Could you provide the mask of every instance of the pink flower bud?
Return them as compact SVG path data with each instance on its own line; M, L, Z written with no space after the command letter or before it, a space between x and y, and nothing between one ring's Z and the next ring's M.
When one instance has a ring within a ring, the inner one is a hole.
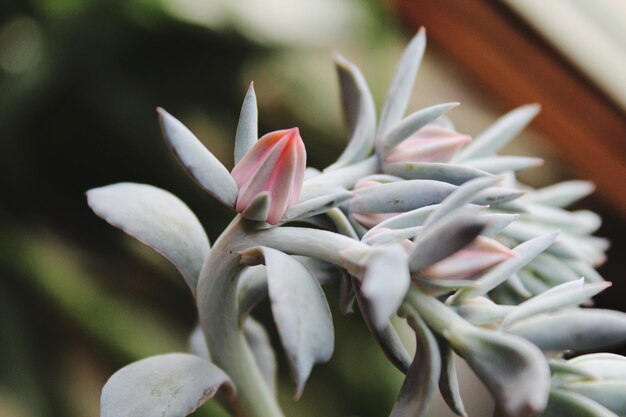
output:
M471 141L471 137L467 135L461 134L453 130L434 125L427 125L389 151L384 161L389 163L406 162L448 162L456 152L463 146Z
M475 275L504 261L515 256L515 253L505 246L493 239L482 236L478 236L475 241L465 248L457 252L445 259L420 271L421 274L428 278L445 279L465 279Z
M268 133L258 140L233 169L231 173L239 188L236 205L236 212L243 213L262 192L268 194L270 198L266 221L271 224L276 224L280 221L288 207L294 204L299 200L306 164L306 151L297 127Z

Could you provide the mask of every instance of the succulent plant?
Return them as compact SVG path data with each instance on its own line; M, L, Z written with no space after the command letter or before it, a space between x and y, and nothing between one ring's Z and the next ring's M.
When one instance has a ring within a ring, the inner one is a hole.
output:
M256 97L251 85L244 101L235 140L235 167L230 173L183 124L163 110L158 110L165 139L182 165L201 187L239 214L212 246L196 216L171 193L145 184L122 183L89 190L88 203L98 216L155 249L174 264L188 284L198 308L199 324L190 339L190 352L161 355L131 364L114 374L102 389L102 417L186 416L215 393L234 415L245 417L283 416L275 394L275 358L263 326L252 318L254 307L267 297L294 378L297 397L301 395L314 365L330 359L334 345L333 321L322 285L340 285L342 311L348 312L353 302L386 356L406 377L390 416L424 416L437 388L455 414L466 416L455 369L453 352L464 359L491 392L498 416L513 417L578 415L593 416L625 415L626 358L602 353L564 360L566 352L593 351L626 342L626 314L580 306L609 286L593 268L604 260L606 241L589 235L599 227L599 217L588 211L569 212L564 207L592 191L589 183L573 181L535 190L516 181L514 172L542 163L538 158L501 156L496 153L522 130L540 110L536 105L523 106L503 116L473 140L457 132L445 113L458 104L440 104L405 115L411 89L426 45L423 29L412 40L402 56L378 120L372 96L359 69L343 57L335 56L349 136L348 144L336 162L322 171L307 168L303 141L297 128L268 133L258 140ZM396 316L403 317L416 334L417 354L409 355L390 320Z

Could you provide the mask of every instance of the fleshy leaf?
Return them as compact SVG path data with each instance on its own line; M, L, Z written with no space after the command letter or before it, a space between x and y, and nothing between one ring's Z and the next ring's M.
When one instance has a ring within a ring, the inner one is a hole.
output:
M222 164L196 137L187 127L160 107L158 111L162 132L168 144L178 159L192 177L203 189L211 194L228 207L234 208L237 197L238 187L229 172Z
M626 380L626 357L620 355L608 353L601 353L599 354L590 354L579 356L568 361L569 364L584 372L592 374L596 376L596 378L608 380L615 379Z
M376 328L373 323L370 303L363 296L357 289L354 293L364 320L368 328L383 351L385 355L394 366L403 373L407 373L412 361L411 357L406 350L393 326L388 319L386 325L380 328ZM356 278L352 280L356 283Z
M453 185L438 181L426 180L408 180L398 182L383 184L358 190L351 202L350 209L355 212L366 213L392 213L403 212L430 205L440 203L458 187Z
M248 345L253 355L261 373L272 393L276 393L276 381L277 365L275 355L270 342L269 337L263 326L258 322L249 316L244 325L244 334Z
M417 310L432 329L448 341L456 353L464 359L485 384L494 397L497 406L506 417L528 417L536 414L544 408L547 401L550 379L549 367L541 351L524 339L499 332L480 329L468 323L460 317L450 308L432 296L425 294L418 288L412 288L407 298L408 302Z
M485 226L476 216L460 212L445 219L442 219L431 227L426 229L415 238L415 245L409 257L409 265L411 271L417 271L434 264L444 259L465 247L473 241L481 232Z
M492 125L479 135L453 158L453 162L459 162L489 156L495 153L521 132L532 120L537 115L540 110L540 106L536 104L528 104L517 108L513 110L501 117Z
M378 169L377 157L373 156L365 160L342 168L339 168L313 177L307 178L303 184L300 201L308 200L317 197L321 196L331 191L339 188L352 189L357 182L364 177L376 173Z
M264 191L257 194L245 208L241 213L243 217L252 220L263 222L267 220L269 215L272 202L271 194L267 191Z
M382 109L377 133L380 137L400 121L405 113L413 87L414 81L424 53L426 44L426 36L424 28L420 28L417 34L411 41L405 49L397 67Z
M240 274L237 291L239 313L241 320L245 320L255 306L268 295L267 274L265 267L262 265L255 265L247 268Z
M593 265L600 265L606 258L604 252L608 247L608 240L590 236L583 236L575 234L562 230L556 242L545 252L559 257L584 260ZM503 233L517 241L523 241L528 240L555 230L555 228L526 221L521 219L511 224Z
M520 190L515 188L499 187L490 187L480 192L477 196L473 203L483 205L497 205L510 202L525 194Z
M550 393L548 404L544 412L541 417L563 417L567 416L576 417L618 417L616 414L598 403L582 395L560 389L552 389Z
M582 395L600 404L620 416L626 415L626 400L625 396L626 390L626 381L610 380L612 381L599 381L574 383L567 386L567 389Z
M441 369L441 359L438 344L430 329L413 309L408 306L404 308L403 315L406 315L409 324L415 332L417 345L415 356L404 381L397 399L389 417L420 417L426 415L430 406L433 396L436 391Z
M480 297L472 299L470 302L457 306L455 310L466 320L473 324L480 326L493 323L498 323L509 313L515 308L515 306L505 305L500 305L496 304L492 301L485 298Z
M507 247L495 240L481 236L477 236L471 243L457 252L444 259L421 270L420 275L432 279L436 279L444 281L455 280L462 282L514 256L514 253Z
M217 367L208 361L195 355L179 353L172 353L150 357L131 364L121 369L111 376L103 388L101 399L101 417L119 417L123 416L144 417L183 417L190 414L223 387L228 389L232 394L234 388L227 375Z
M537 316L518 322L507 329L508 332L522 337L530 341L545 351L555 351L572 350L576 351L597 349L620 345L626 342L626 314L617 311L597 309L572 309Z
M303 201L288 208L283 217L282 222L292 221L291 220L309 217L324 213L338 206L352 197L353 193L344 189L338 189L333 191L330 191L322 196Z
M242 321L244 321L253 308L268 295L267 271L263 265L257 265L246 268L241 274L238 283L237 293L238 299L239 313ZM341 271L333 265L318 259L300 256L293 256L309 270L320 284L320 285L333 284L338 282L341 276Z
M447 342L442 339L438 340L440 348L442 365L442 370L439 381L439 390L444 400L450 409L456 414L463 417L467 417L467 415L460 392L453 352L451 348Z
M370 234L374 234L377 229L403 229L421 226L432 213L432 212L438 208L440 204L435 204L429 206L421 207L389 218L381 222L368 231L364 238L368 237Z
M555 207L565 207L585 197L593 192L595 187L590 181L572 180L559 183L535 190L524 197L524 201L544 205Z
M366 267L361 287L362 294L368 301L374 327L379 330L388 326L390 317L395 314L403 300L410 284L410 278L405 251L400 245L390 245L388 246L372 248L366 263Z
M463 208L464 205L475 199L478 193L495 184L499 179L492 177L481 178L470 181L458 188L439 205L437 206L435 211L429 216L424 225L431 225L440 219L445 217L454 211Z
M534 415L543 410L547 402L550 383L550 375L547 363L542 353L535 346L520 338L493 331L475 328L470 325L462 328L456 328L444 335L458 354L467 361L468 365L474 370L494 397L497 406L506 417L526 417Z
M352 283L352 279L350 275L344 272L341 277L339 283L339 309L342 314L347 314L355 312L353 306L357 295L355 291ZM367 327L371 327L369 323ZM366 315L364 313L364 318ZM366 322L367 324L367 317Z
M491 174L472 167L467 167L456 164L452 164L436 162L404 162L402 163L388 163L384 165L384 171L389 174L398 176L409 180L422 179L426 179L440 181L456 185L461 185L473 179L483 177L490 177Z
M399 122L397 126L384 134L383 141L383 150L385 154L423 127L432 122L453 108L459 105L459 103L445 103L425 108L411 114Z
M257 102L253 83L251 83L243 102L237 128L234 152L234 162L236 165L258 140L258 117Z
M611 285L610 283L584 284L584 280L582 277L580 280L564 283L553 288L522 303L506 316L502 323L503 328L509 326L515 322L534 315L551 312L567 307L574 307L586 301Z
M570 211L560 208L534 204L524 204L525 211L522 217L535 222L539 222L575 233L589 234L595 232L601 225L601 219L599 215L588 210Z
M206 359L210 361L210 355L203 331L199 324L195 326L188 339L189 352L195 355Z
M149 246L168 259L181 273L187 284L194 294L200 270L210 249L209 241L203 228L197 218L185 204L174 195L164 190L149 185L132 183L119 183L89 190L87 194L88 204L98 216Z
M487 225L481 234L486 237L494 237L498 235L510 225L514 221L519 218L519 214L505 213L492 213L488 212L480 215Z
M326 169L328 171L343 167L362 160L369 156L372 150L375 136L376 122L375 105L368 86L360 70L353 64L340 55L335 55L335 62L340 85L343 110L350 138L347 146L337 161Z
M578 280L580 276L563 264L559 258L548 253L544 253L539 255L528 265L528 269L532 271L551 287L565 283Z
M494 157L489 157L465 161L461 163L462 166L475 168L495 175L513 171L519 171L534 167L541 166L544 162L542 158L515 156L492 156Z
M242 260L246 258L257 259L263 257L267 269L268 287L272 311L282 343L286 351L296 385L296 397L300 396L314 364L329 360L334 347L334 335L331 314L323 292L319 284L306 267L292 257L277 250L265 247L247 249L242 255Z
M460 291L455 298L456 301L476 297L487 293L499 285L530 262L552 244L557 237L557 233L552 233L523 243L514 248L515 257L504 262L498 265L477 279L478 288L463 290Z

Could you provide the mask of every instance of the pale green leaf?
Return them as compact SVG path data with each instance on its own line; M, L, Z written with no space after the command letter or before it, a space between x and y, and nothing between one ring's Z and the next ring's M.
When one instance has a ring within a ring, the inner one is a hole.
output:
M234 151L234 163L237 164L254 144L258 141L258 117L257 102L253 83L251 83L244 99L237 127Z
M180 272L194 294L200 270L210 250L209 242L205 232L197 218L185 204L174 195L164 190L149 185L132 183L119 183L90 190L87 193L88 204L96 214L114 226L119 228L155 250L169 260Z
M101 399L101 417L183 417L190 414L207 400L215 395L222 386L232 392L233 386L225 373L207 360L191 354L172 353L150 357L131 364L121 369L111 376L103 388Z
M178 159L192 177L203 189L211 194L227 206L233 208L237 198L238 188L236 183L228 171L222 164L196 137L192 132L179 121L164 110L159 107L158 111L162 132L168 144Z

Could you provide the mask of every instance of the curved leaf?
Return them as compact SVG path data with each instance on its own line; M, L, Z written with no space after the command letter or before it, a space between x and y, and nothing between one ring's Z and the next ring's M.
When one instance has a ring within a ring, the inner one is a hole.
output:
M565 207L583 198L592 193L595 189L594 184L588 181L574 180L562 182L536 190L524 196L524 201L554 207Z
M612 381L599 381L574 383L567 386L567 389L582 395L600 404L620 416L626 415L626 381L610 380Z
M366 266L360 290L368 302L374 327L379 330L388 326L390 317L396 313L405 296L410 284L411 280L407 263L407 257L403 248L399 245L391 245L372 248L366 262Z
M454 328L444 335L454 349L468 364L476 373L485 384L494 397L497 407L508 417L528 417L542 411L546 406L550 384L550 374L548 365L542 353L534 346L523 339L493 331L485 330L468 326L461 328Z
M475 199L478 193L495 184L498 180L498 178L493 177L479 178L468 182L458 188L440 204L436 208L434 212L429 216L424 225L430 225L447 216L452 212L461 208L465 209L464 205Z
M277 365L275 355L270 342L269 337L263 326L258 322L249 316L244 325L244 334L246 341L252 352L260 371L272 393L276 394L276 381Z
M376 122L375 105L368 86L360 70L353 64L343 57L337 54L335 58L335 62L340 85L343 110L347 124L350 138L347 146L335 163L328 167L325 171L333 170L362 160L369 156L372 150L375 136Z
M197 324L189 336L188 341L189 352L195 355L206 359L210 361L210 353L206 342L204 333L200 325Z
M388 163L384 165L384 171L388 174L395 175L409 180L422 179L426 179L440 181L456 185L461 185L473 179L483 177L490 177L493 175L475 168L462 166L457 164L452 164L436 162L403 162L401 163Z
M484 229L485 225L477 216L463 213L459 211L456 215L451 215L426 229L415 238L415 245L409 257L409 265L411 271L417 271L436 263L444 259L470 244L481 232Z
M508 332L522 337L532 342L544 351L583 350L592 350L620 345L626 342L626 314L617 311L596 309L572 309L549 314L537 316L521 321L508 328Z
M529 104L518 107L501 117L487 129L479 135L453 158L452 162L459 162L491 155L495 153L521 132L532 120L540 112L540 106L536 104Z
M329 192L321 196L300 202L288 208L282 218L281 222L285 222L312 216L324 213L338 206L351 198L353 193L344 189L337 189Z
M172 353L150 357L131 364L121 369L111 376L103 388L101 399L101 417L156 417L183 417L190 414L208 399L214 396L220 388L225 387L232 393L233 387L227 375L217 367L206 360L193 355L180 353Z
M559 310L565 307L573 307L581 304L610 286L610 283L584 284L584 277L579 280L565 283L552 288L520 304L510 313L505 317L502 323L502 327L507 327L516 322L535 315Z
M615 413L594 401L582 395L559 389L552 389L550 393L548 404L544 412L541 417L562 417L566 416L577 417L618 417Z
M595 232L601 225L601 219L599 215L593 212L586 210L570 211L560 208L534 204L525 204L525 211L522 217L534 222L539 222L569 231L569 232L587 234Z
M467 415L460 392L453 352L451 348L447 342L442 339L438 340L441 352L442 370L439 382L439 390L444 400L450 409L456 414L463 417L467 417Z
M380 328L376 328L373 324L372 320L372 316L369 303L357 289L354 293L363 318L368 328L383 351L385 355L394 366L403 373L406 374L411 365L412 359L406 350L393 326L388 319L386 325ZM354 286L358 286L357 280L353 278L352 282Z
M567 363L583 372L594 375L599 379L609 380L613 379L620 380L626 380L626 357L620 355L608 353L601 353L599 354L590 354L579 356L568 361Z
M455 301L473 298L487 293L499 285L530 262L538 255L549 247L557 237L557 233L555 232L523 243L514 248L515 257L506 261L501 263L484 274L476 280L480 287L471 289L461 290L455 297Z
M444 182L428 180L408 180L378 185L366 188L355 191L355 195L350 204L350 210L354 212L367 213L392 213L403 212L430 205L440 203L458 187Z
M192 177L203 189L211 194L228 207L234 208L237 197L238 187L230 173L222 164L196 137L193 133L178 120L159 107L158 111L162 132L168 144L178 159Z
M388 132L385 133L382 139L382 149L385 154L393 148L415 133L421 128L434 121L453 108L460 104L455 102L453 103L447 103L436 105L422 109L413 113L402 120L393 128Z
M174 195L164 190L149 185L132 183L119 183L90 190L87 193L88 204L96 214L114 226L119 228L155 250L169 260L180 272L194 294L200 270L210 249L209 241L203 228L197 218L185 204Z
M415 78L425 50L426 42L425 28L420 28L417 34L411 41L405 49L397 67L382 109L377 133L380 137L400 121L405 113L409 99L411 95Z
M463 166L475 168L495 175L513 171L519 171L534 167L541 166L544 162L542 158L515 156L492 156L494 157L489 157L464 161L460 164Z
M413 309L407 306L403 313L407 318L408 323L415 331L417 348L415 355L402 386L398 397L391 412L390 417L420 417L426 414L430 406L434 394L436 390L441 370L441 359L438 344L430 329Z
M314 364L329 360L334 348L334 340L333 325L330 310L320 285L304 265L285 253L266 247L246 249L242 254L242 260L263 258L267 271L268 289L271 302L272 313L277 326L281 341L286 351L296 385L296 397L300 396Z
M267 273L264 265L255 265L247 268L241 273L239 278L237 292L238 305L240 318L242 322L247 318L252 309L268 295Z

